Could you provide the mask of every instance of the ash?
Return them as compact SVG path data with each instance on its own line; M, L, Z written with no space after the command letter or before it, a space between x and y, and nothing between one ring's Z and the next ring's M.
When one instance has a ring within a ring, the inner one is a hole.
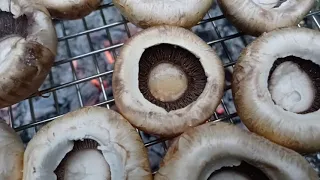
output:
M99 105L115 109L113 100L112 89L112 75L113 65L122 43L133 35L142 30L130 23L126 23L120 13L110 2L112 0L104 0L101 8L83 19L70 21L62 21L54 20L57 33L59 39L58 50L55 65L40 89L41 95L23 101L10 107L0 110L0 117L4 119L16 129L26 145L40 127L44 125L43 121L47 122L58 116L80 108L84 106ZM215 3L212 8L200 24L192 28L193 33L194 32L215 49L225 65L226 77L226 90L221 104L212 118L212 120L220 119L236 123L245 128L236 115L236 111L234 106L230 88L233 68L232 67L237 59L242 49L255 38L248 36L242 36L223 16L218 6ZM155 171L159 168L159 164L166 151L168 143L156 143L157 137L140 132L141 137L147 146L152 170ZM320 154L307 155L306 158L319 173L320 166ZM304 20L300 25L316 28L314 21L311 17ZM37 123L25 129L30 123ZM314 18L319 19L316 15Z

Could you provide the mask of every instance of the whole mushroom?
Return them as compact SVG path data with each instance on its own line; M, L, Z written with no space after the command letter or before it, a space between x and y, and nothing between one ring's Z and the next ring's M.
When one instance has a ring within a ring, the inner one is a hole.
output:
M243 123L252 131L267 138L276 143L300 152L315 152L320 150L320 100L320 32L314 30L303 28L292 27L290 28L285 28L266 33L258 38L243 50L234 69L232 87L232 91L237 111Z
M111 110L99 107L87 107L71 112L45 125L29 142L24 155L24 167L23 180L78 180L82 179L89 180L104 180L108 179L115 180L151 180L152 176L149 165L147 151L140 137L135 128L119 114Z
M45 79L53 64L56 53L57 43L57 37L49 13L43 8L39 9L24 1L12 0L1 0L0 3L0 83L0 108L2 108L16 103L26 98L36 92Z

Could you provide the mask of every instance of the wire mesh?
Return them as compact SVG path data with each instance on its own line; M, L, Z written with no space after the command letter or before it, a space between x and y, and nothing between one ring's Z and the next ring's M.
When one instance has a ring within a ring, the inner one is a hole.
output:
M100 6L96 13L99 13L103 22L102 26L91 28L88 27L88 23L86 18L81 19L85 30L75 33L69 33L66 29L64 21L54 20L54 23L62 29L62 36L58 37L58 41L65 43L67 57L55 60L54 67L64 66L69 65L73 77L72 81L64 83L55 83L54 72L52 71L48 76L49 85L28 99L31 123L15 126L13 122L15 121L12 108L10 106L8 110L10 119L10 123L16 131L21 131L40 126L59 117L68 112L69 111L62 111L59 102L59 95L58 91L72 87L76 87L76 96L81 108L85 106L81 89L83 83L96 79L97 79L103 95L103 101L93 104L95 106L103 106L109 108L114 104L114 99L107 94L105 89L104 78L108 76L112 76L113 70L102 71L99 64L98 55L107 51L110 52L112 57L116 58L118 49L123 45L123 42L117 42L113 40L113 36L110 29L120 26L124 27L128 39L134 34L130 30L129 23L122 16L120 21L109 23L106 20L104 12L114 7L112 3L107 3ZM217 44L222 46L223 51L228 59L224 63L225 68L232 68L236 61L233 55L227 47L226 42L236 38L240 38L244 45L248 44L246 36L238 32L232 34L222 35L219 29L223 28L218 26L217 22L226 18L222 15L214 16L208 12L207 16L197 25L209 24L217 38L213 40L206 40L208 45L213 47ZM34 112L39 110L34 107L33 102L33 98L46 98L52 95L57 114L49 118L43 119L37 119ZM94 65L95 73L89 76L81 78L78 77L74 61L83 61L87 57L91 57ZM213 114L212 121L228 121L234 123L240 122L237 119L237 113L229 110L223 98L221 104L225 112L222 116L217 113ZM76 54L72 53L74 47L71 46L69 42L80 36L85 36L89 44L89 51L86 53ZM99 49L93 47L93 42L91 34L99 31L104 31L106 38L110 43L108 47L99 48ZM320 23L317 15L320 15L320 11L309 12L305 19L312 22L312 28L320 30ZM145 143L146 148L162 142L166 152L166 145L164 142L169 139L165 139L160 138ZM227 85L225 90L226 92L230 90L230 85Z

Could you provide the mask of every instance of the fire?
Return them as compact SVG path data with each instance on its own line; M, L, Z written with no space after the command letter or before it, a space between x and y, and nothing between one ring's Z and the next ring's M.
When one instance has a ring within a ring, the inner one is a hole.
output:
M92 79L90 82L97 88L101 91L102 91L102 88L100 83L98 79ZM107 81L105 80L102 81L102 82L105 89L108 87Z
M104 54L106 58L107 63L112 64L116 61L115 60L110 52L111 51L105 51ZM105 47L109 47L110 45L110 43L107 39L105 42L104 40L104 45Z

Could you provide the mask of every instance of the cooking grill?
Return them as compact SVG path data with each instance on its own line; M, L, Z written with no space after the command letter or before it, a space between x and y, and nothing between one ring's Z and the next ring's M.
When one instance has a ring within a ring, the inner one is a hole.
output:
M28 106L26 113L30 115L28 123L21 123L17 125L15 122L15 107L12 106L4 110L8 113L9 123L16 131L21 132L33 128L37 129L46 123L53 120L74 109L61 108L61 102L59 102L59 91L64 89L75 88L74 95L78 102L79 108L87 105L83 98L83 84L91 82L97 87L101 96L99 101L89 105L100 106L111 108L114 106L114 100L107 87L112 86L107 83L113 73L112 66L112 59L115 60L119 50L125 40L141 30L135 27L118 14L120 19L109 24L106 19L106 12L116 10L111 2L105 2L99 9L94 12L94 16L99 16L102 25L98 27L90 27L87 17L76 21L83 23L83 29L76 32L70 32L66 26L66 23L73 23L70 21L64 21L54 20L57 30L59 42L63 44L64 49L58 49L58 55L54 67L40 91L25 101L27 101ZM223 63L225 68L231 71L233 66L236 62L236 57L238 54L231 53L226 42L235 39L240 39L246 46L250 41L250 37L244 35L238 32L231 34L225 34L220 31L224 27L220 27L218 21L225 20L225 18L222 14L218 15L213 15L209 12L204 19L197 26L210 26L214 35L215 33L215 40L208 38L204 39L208 44L214 47L218 44L226 57ZM228 121L232 123L240 123L237 114L234 110L230 110L228 103L232 103L232 101L224 102L227 100L222 98L220 107L223 108L223 113L216 112L211 119L213 121ZM42 107L34 106L34 101L42 98L52 98L54 107L56 111L54 115L46 118L37 118L36 112L42 111ZM314 10L307 15L304 22L298 26L307 26L314 29L320 30L320 20L318 17L320 10ZM81 77L77 71L78 66L76 62L92 61L94 72L87 76ZM70 45L71 41L80 36L85 38L89 45L89 50L85 53L76 54L78 46ZM64 83L56 82L55 73L72 73L72 80ZM161 143L165 153L167 148L166 139L156 139L145 142L145 147L150 147ZM102 33L104 38L101 42L108 42L106 46L98 48L94 47L94 43L98 42L92 34L97 33ZM127 35L127 38L115 38L120 40L114 41L114 33L113 29L121 26L121 32ZM105 54L110 61L101 63L101 54ZM66 71L61 72L53 70L61 66L68 67ZM102 63L109 63L109 68L101 68ZM225 91L230 91L230 84L227 84ZM65 51L66 56L60 56L62 51Z

